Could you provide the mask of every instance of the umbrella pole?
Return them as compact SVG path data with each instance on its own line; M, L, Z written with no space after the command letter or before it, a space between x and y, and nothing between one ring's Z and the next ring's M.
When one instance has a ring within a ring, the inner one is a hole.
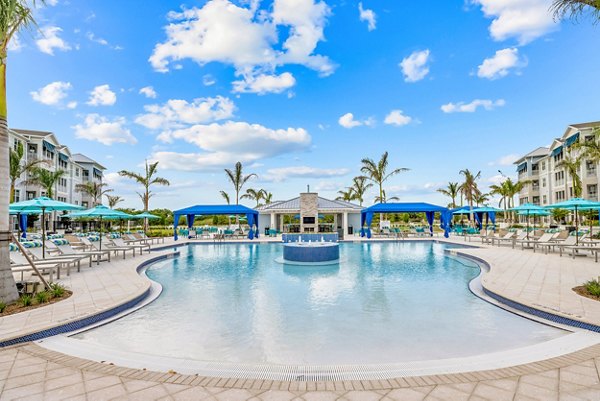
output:
M101 215L99 221L100 229L100 233L99 248L100 252L102 249L102 235L103 237L102 228L102 216Z
M529 209L527 212L527 240L529 240Z
M42 212L42 247L43 245L42 254L42 258L45 259L45 236L46 238L45 231L45 208L43 207L41 208Z
M576 244L579 245L578 242L578 210L576 205L575 207L575 215L576 233Z

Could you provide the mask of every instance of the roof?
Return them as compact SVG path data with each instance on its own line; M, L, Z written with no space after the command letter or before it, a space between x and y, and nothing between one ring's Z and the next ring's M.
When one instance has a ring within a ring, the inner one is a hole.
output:
M578 128L588 128L599 127L600 125L600 121L596 121L594 122L589 122L576 124L572 124L568 125L571 127Z
M550 149L546 147L540 147L536 149L523 156L514 162L513 164L517 164L521 163L524 159L528 158L539 157L544 157L548 155L550 151Z
M106 169L105 167L96 161L80 153L76 153L71 156L72 160L76 162L77 163L82 163L95 164L101 168L102 169Z
M346 210L359 212L362 208L362 207L349 202L338 200L332 200L320 197L317 197L317 206L319 211L334 210ZM300 196L289 200L273 202L267 205L264 205L255 209L261 212L266 212L284 210L289 210L300 211Z
M174 216L178 216L191 214L196 215L213 215L246 214L258 214L257 211L242 205L197 205L173 211ZM177 221L177 217L175 217L175 221Z
M416 202L414 203L379 203L371 206L363 210L362 213L390 213L413 212L441 212L449 210L444 207L422 202Z
M11 129L14 131L22 135L44 137L49 135L53 133L52 132L46 131L28 130L22 129Z

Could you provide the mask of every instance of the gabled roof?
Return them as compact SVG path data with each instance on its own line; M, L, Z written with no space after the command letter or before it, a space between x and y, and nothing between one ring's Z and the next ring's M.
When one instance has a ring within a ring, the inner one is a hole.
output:
M548 155L550 151L550 149L546 147L540 147L536 149L523 156L514 162L513 164L520 164L524 159L536 157L544 157Z
M318 210L322 211L331 210L338 210L359 211L363 208L353 203L337 200L331 200L321 197L317 197ZM300 196L286 201L278 201L256 208L261 212L265 212L285 210L289 210L300 211Z
M49 135L53 133L52 132L46 131L28 130L22 129L11 129L14 131L22 135L33 136L44 137Z
M72 155L72 160L76 162L77 163L81 163L94 164L105 170L106 168L102 165L94 160L80 153L76 153Z

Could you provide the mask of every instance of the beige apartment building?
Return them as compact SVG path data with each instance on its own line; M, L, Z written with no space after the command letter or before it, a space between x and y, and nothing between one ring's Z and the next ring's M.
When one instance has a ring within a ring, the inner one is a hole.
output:
M519 194L519 204L530 203L543 206L562 201L574 197L572 179L559 164L567 155L576 158L582 151L573 146L578 142L598 140L594 135L594 128L600 127L600 121L569 125L562 136L554 139L549 147L540 147L525 155L515 162L517 169L519 181L530 181ZM582 180L582 192L581 197L593 201L598 201L598 188L600 181L597 170L598 164L584 158L580 161L579 174Z
M45 160L46 162L38 166L52 171L61 170L66 171L65 175L58 181L54 190L54 199L86 207L93 207L93 199L76 189L78 184L82 184L91 181L97 183L102 183L103 173L106 168L96 161L80 153L72 153L67 146L60 144L55 134L51 132L16 129L9 129L9 145L16 149L20 141L23 145L24 151L22 163L32 160ZM27 174L23 174L16 182L15 191L15 201L27 200L46 195L45 190L38 185L26 185Z

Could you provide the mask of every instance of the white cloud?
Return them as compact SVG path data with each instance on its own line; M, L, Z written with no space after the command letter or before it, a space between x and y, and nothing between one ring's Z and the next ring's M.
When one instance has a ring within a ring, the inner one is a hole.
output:
M62 31L61 27L53 26L47 26L40 29L41 33L41 37L36 41L37 48L44 53L51 55L54 55L54 50L66 51L71 50L70 45L58 36Z
M77 107L78 103L75 101L71 101L67 103L66 107L69 109L75 109Z
M404 115L402 111L403 110L392 110L385 118L384 123L389 125L402 126L406 125L412 122L413 119L409 116Z
M144 107L146 114L139 115L135 120L135 122L147 128L156 130L161 129L166 130L174 128L184 128L186 125L206 123L231 118L235 109L234 103L228 98L218 96L213 98L201 98L195 99L190 103L185 100L171 99L162 105L148 105ZM169 134L163 132L163 139L167 139Z
M34 101L47 105L52 106L60 106L62 102L67 96L67 92L72 89L71 83L67 82L60 81L56 81L49 84L35 91L29 92Z
M72 127L75 131L75 136L78 138L99 142L105 145L109 146L115 143L124 143L137 144L137 139L131 133L129 129L125 128L126 120L122 117L118 117L111 121L106 117L95 114L88 114L85 118L83 124L78 124Z
M525 66L526 64L525 60L520 60L519 55L519 50L516 48L508 48L496 51L495 55L484 60L482 64L478 66L477 76L481 78L486 78L492 80L504 77L509 74L510 69L518 67Z
M486 181L490 184L495 185L499 185L503 182L505 181L506 177L500 174L496 174L498 175L495 175L486 179Z
M210 74L205 74L203 77L203 85L207 86L211 86L215 84L216 83L216 79Z
M181 153L166 151L157 151L152 156L153 160L160 161L163 168L190 171L201 169L219 168L230 165L238 161L249 163L283 154L306 149L311 144L311 137L304 128L271 129L258 124L251 124L244 122L235 122L229 121L222 124L215 123L208 125L194 125L190 127L173 131L169 135L169 140L179 139L197 146L203 153Z
M416 82L422 80L429 72L429 67L426 65L429 61L430 56L430 52L427 48L427 50L413 52L411 55L403 59L399 65L405 77L405 82Z
M165 29L167 37L166 41L156 45L149 61L155 70L162 72L168 71L170 63L189 58L201 65L215 61L235 66L236 75L250 75L273 74L277 67L287 64L299 64L318 71L320 75L330 75L336 67L326 56L313 54L319 42L324 40L323 30L331 9L323 1L317 2L313 0L274 0L271 14L264 10L258 10L256 1L249 2L249 7L235 4L228 0L209 0L202 8L184 9L181 13L173 12L169 13L170 24ZM279 45L279 36L283 36L285 40Z
M374 119L370 118L363 120L355 120L353 113L347 113L343 115L338 119L338 124L345 128L350 129L359 126L371 126L375 124Z
M94 33L90 32L87 32L86 37L87 39L91 41L99 44L104 46L108 46L108 42L104 39L102 38L96 37Z
M509 154L502 157L495 161L488 163L489 166L499 165L502 166L510 166L517 160L521 157L519 154Z
M46 0L46 4L50 5L51 6L56 6L58 4L58 0Z
M280 93L294 86L296 81L292 74L288 72L285 72L279 75L271 75L263 74L256 76L246 76L243 80L233 81L233 92L242 93L256 93L260 95L268 93Z
M116 93L111 90L108 84L104 84L95 87L90 94L90 97L87 104L93 106L107 106L114 105L117 99Z
M495 101L489 100L476 99L469 103L462 102L456 103L449 103L441 106L441 110L445 113L466 112L470 113L474 112L481 107L488 111L498 107L504 106L506 102L502 98Z
M295 178L321 178L341 176L347 175L350 171L349 169L345 168L329 169L325 169L306 166L291 166L289 167L284 167L268 169L265 174L261 176L261 179L265 181L282 182L288 179Z
M550 32L558 27L553 18L550 8L553 0L470 0L475 4L480 4L485 17L494 18L489 28L492 38L497 41L502 41L511 38L516 38L521 45L528 43Z
M376 29L376 15L373 10L369 9L364 9L362 3L363 2L359 2L358 9L359 7L359 15L360 21L363 21L367 22L369 31L372 31Z
M148 86L144 87L139 90L139 94L143 94L145 97L154 99L155 98L157 97L157 93L156 92L152 86Z

